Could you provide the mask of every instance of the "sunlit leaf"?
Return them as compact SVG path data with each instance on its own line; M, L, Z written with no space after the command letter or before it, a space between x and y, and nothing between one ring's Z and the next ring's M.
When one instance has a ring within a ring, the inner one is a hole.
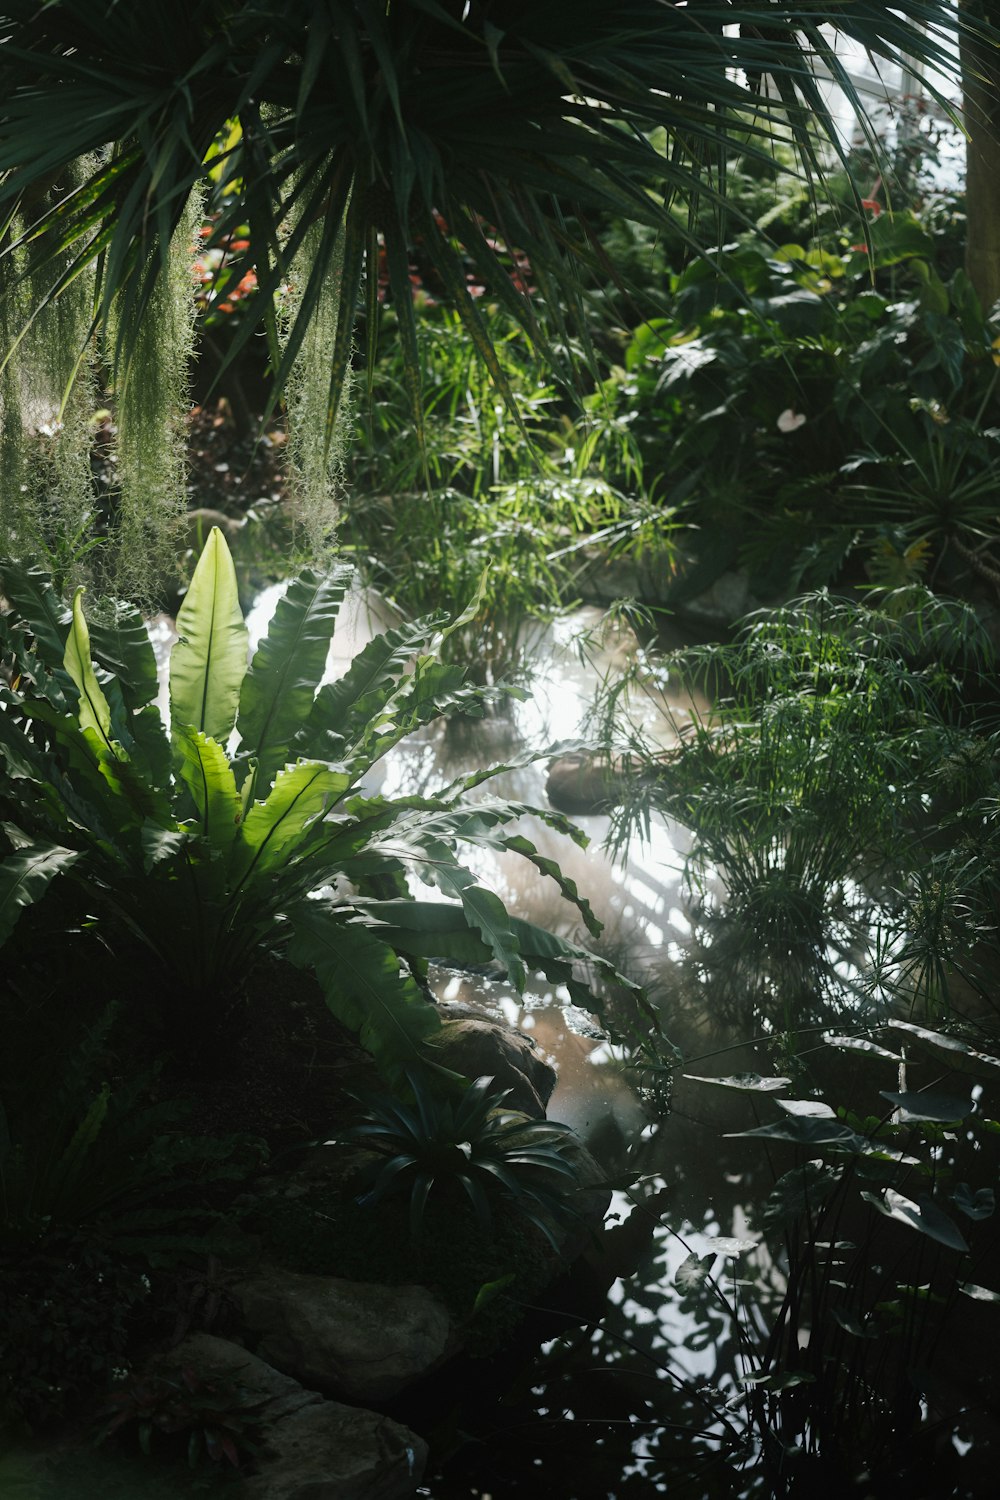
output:
M732 1138L753 1137L786 1142L807 1146L828 1145L854 1153L864 1153L870 1149L870 1143L865 1138L837 1120L819 1119L808 1117L792 1116L788 1120L740 1132L727 1133Z
M684 1297L699 1291L709 1277L715 1257L714 1252L701 1257L692 1251L682 1262L674 1276L674 1285Z
M776 1099L775 1103L788 1114L802 1118L825 1119L835 1119L836 1115L834 1110L822 1100L798 1100Z
M923 1198L915 1201L888 1187L882 1195L863 1190L861 1196L873 1205L880 1213L909 1227L947 1247L964 1252L968 1252L968 1245L955 1224L931 1199Z
M831 1033L824 1033L823 1039L826 1044L838 1049L864 1052L890 1060L896 1063L903 1062L902 1056L887 1049L863 1037L835 1035Z
M940 1058L944 1053L949 1067L957 1071L976 1073L985 1068L1000 1072L1000 1058L978 1051L959 1038L926 1028L913 1023L892 1019L887 1024L897 1030L904 1032L918 1044Z
M968 1282L958 1284L958 1289L971 1298L978 1301L1000 1304L1000 1292L995 1291L974 1283Z
M772 1093L789 1086L792 1080L786 1077L772 1076L763 1076L753 1073L746 1073L721 1077L717 1077L685 1074L681 1076L691 1080L745 1092Z
M881 1090L880 1094L897 1108L903 1110L905 1119L911 1121L948 1122L959 1121L971 1114L974 1108L973 1100L943 1093L914 1091L896 1092Z

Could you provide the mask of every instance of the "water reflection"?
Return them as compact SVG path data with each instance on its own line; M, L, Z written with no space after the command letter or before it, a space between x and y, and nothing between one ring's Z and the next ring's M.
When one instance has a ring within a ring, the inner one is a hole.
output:
M814 1492L894 1495L893 1478L862 1476L847 1447L832 1491L808 1461L811 1420L793 1390L762 1394L744 1384L778 1336L810 1342L808 1295L793 1318L785 1312L794 1263L772 1258L762 1241L760 1214L777 1178L801 1158L794 1145L738 1135L781 1117L767 1094L714 1088L684 1074L784 1074L800 1100L822 1096L868 1117L886 1107L880 1091L898 1087L894 1057L833 1047L823 1040L831 999L851 995L862 955L852 950L853 928L830 928L838 942L820 955L820 970L777 975L799 1034L792 1050L777 1019L761 1023L761 976L744 957L753 934L735 932L713 914L710 879L701 908L690 905L681 876L690 838L677 826L653 825L648 843L616 865L600 850L610 821L594 815L576 820L592 839L585 851L536 818L525 818L524 833L576 883L604 924L599 951L649 987L664 1033L686 1058L683 1068L640 1012L610 1014L614 1036L543 981L520 996L492 975L435 968L431 980L440 999L483 1008L520 1028L558 1068L559 1082L549 1113L572 1126L616 1186L608 1229L571 1278L551 1285L540 1304L525 1308L521 1340L486 1360L458 1362L429 1390L400 1398L397 1414L432 1440L435 1459L422 1493L433 1500L549 1493L553 1500L631 1500L654 1494L749 1497ZM593 620L585 614L551 628L532 700L505 717L431 729L394 750L384 769L389 795L427 793L476 767L516 760L523 749L578 736L601 661L582 663L571 646L572 630ZM580 942L590 941L553 881L515 854L476 850L468 864L515 914ZM913 1231L891 1224L885 1261L842 1253L847 1281L875 1266L890 1303L899 1285L930 1286L933 1272ZM378 605L358 594L346 605L327 667L334 678L386 620ZM478 789L545 809L544 761L527 761ZM844 1242L864 1244L876 1210L855 1192L842 1224ZM892 1425L861 1361L858 1452L864 1423ZM962 1419L976 1440L961 1462L991 1452L978 1386ZM955 1171L949 1153L983 1158L984 1142L944 1140L932 1170ZM908 1087L933 1087L939 1065L908 1058ZM278 585L250 615L252 637L258 638L281 593ZM949 1468L947 1495L975 1494L976 1477L956 1479ZM610 642L603 665L610 670L621 643ZM985 1167L961 1168L978 1187ZM953 1414L954 1392L933 1399ZM836 1323L838 1339L865 1339ZM963 1367L959 1340L949 1378ZM803 1450L789 1470L785 1451ZM816 974L832 975L826 996Z

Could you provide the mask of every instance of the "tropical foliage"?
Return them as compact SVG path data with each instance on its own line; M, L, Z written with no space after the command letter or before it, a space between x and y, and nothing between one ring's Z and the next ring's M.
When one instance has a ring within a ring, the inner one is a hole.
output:
M1 715L6 853L0 865L2 936L8 940L19 915L58 875L71 882L119 936L154 956L168 980L163 1013L177 1040L203 1033L259 953L280 947L298 964L315 967L330 1006L392 1072L414 1060L439 1023L425 992L426 957L453 957L475 964L495 957L518 988L538 969L582 992L574 966L591 963L615 981L611 967L508 913L456 855L459 844L515 849L555 879L594 932L599 928L585 900L520 832L506 830L529 809L494 798L468 795L499 769L477 772L429 797L387 798L365 786L373 767L403 736L445 714L482 712L490 693L462 686L462 670L438 662L434 643L462 622L433 616L375 638L340 680L321 685L333 625L351 577L347 569L304 574L290 586L250 666L232 561L219 530L210 536L177 620L180 638L170 657L169 732L158 707L155 659L142 620L134 611L90 632L78 593L67 611L39 572L5 567L3 587L14 608L2 621L12 680ZM407 882L409 870L453 899L446 904L413 901ZM571 834L558 814L536 815Z
M686 865L689 884L699 894L707 948L701 959L714 974L714 1002L749 1003L776 1024L792 1028L816 1009L829 1019L847 1006L882 1010L896 1000L920 1005L929 1015L946 1008L956 975L992 1005L991 971L996 904L995 806L997 749L995 725L977 710L981 664L991 658L988 640L973 611L912 588L894 596L878 611L819 593L747 619L736 643L649 657L609 687L602 704L604 743L623 759L624 801L617 814L619 839L647 825L652 810L671 816L694 833ZM636 689L658 699L667 680L678 680L719 698L710 716L684 714L674 750L649 742L641 726Z
M349 357L358 296L367 263L369 349L375 346L376 260L383 246L393 299L404 325L411 383L417 370L407 251L415 232L473 341L504 385L462 274L459 246L515 318L537 335L536 301L518 291L507 272L513 250L528 254L548 319L561 338L581 307L577 262L601 263L593 216L606 212L655 223L665 196L704 193L721 201L726 183L712 169L734 129L763 157L775 135L793 138L807 160L817 161L817 136L837 137L814 70L820 59L860 102L816 19L776 4L748 14L730 6L666 7L652 0L622 6L500 3L469 6L420 0L390 7L311 0L276 7L267 0L193 6L185 18L134 5L63 2L55 5L8 4L0 73L1 205L21 218L21 235L58 298L86 265L99 265L101 317L115 317L117 356L131 356L186 203L221 140L238 192L223 206L210 243L224 243L248 225L261 295L239 338L249 338L260 318L268 328L281 386L294 361L333 267L342 264L336 338L329 377L327 435L331 438ZM958 65L952 8L932 1L906 13L878 4L832 5L822 16L881 58L911 57L954 75ZM290 335L280 353L273 298L314 225L322 225ZM45 198L70 163L92 155L94 162L77 191ZM650 137L659 128L667 149Z
M363 1204L374 1207L387 1196L408 1195L412 1238L419 1239L425 1215L441 1195L459 1187L468 1198L481 1228L489 1234L493 1221L492 1206L513 1212L535 1225L558 1251L557 1229L573 1216L568 1200L577 1174L571 1155L572 1138L565 1126L531 1119L503 1106L511 1090L491 1089L492 1077L477 1078L457 1100L436 1097L425 1079L411 1072L407 1078L409 1099L371 1094L359 1097L363 1112L343 1137L375 1155L357 1178Z

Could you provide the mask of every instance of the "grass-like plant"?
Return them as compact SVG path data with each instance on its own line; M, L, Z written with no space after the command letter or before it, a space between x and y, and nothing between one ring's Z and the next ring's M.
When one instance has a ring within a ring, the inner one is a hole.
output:
M443 957L476 964L496 958L518 988L539 970L594 1006L599 1002L575 970L588 963L617 983L612 966L508 913L458 857L463 843L517 851L552 877L594 933L600 926L572 883L511 825L528 810L522 804L470 794L500 768L474 772L431 796L388 798L368 790L365 779L380 759L413 729L454 713L481 714L490 693L464 686L462 671L437 660L441 638L464 623L438 614L388 632L364 647L341 680L321 684L329 643L351 571L306 572L290 585L250 666L232 559L218 530L211 533L178 617L179 640L170 656L169 728L156 704L157 668L142 619L133 611L90 631L79 591L67 610L37 570L3 566L3 590L13 607L0 623L10 682L0 687L0 753L6 773L0 796L4 844L0 865L0 942L10 941L20 909L37 899L57 876L75 893L73 911L96 917L119 960L137 950L146 956L144 1002L181 1046L199 1053L222 1040L226 1010L258 955L276 950L315 972L334 1015L354 1030L390 1074L415 1061L440 1024L425 987L426 958ZM414 901L406 882L410 870L451 898L447 903ZM538 816L580 840L563 818L541 811Z
M623 804L616 817L620 840L645 826L654 811L670 816L693 832L686 877L703 899L705 958L723 992L750 997L789 1026L797 1008L821 997L837 1006L848 992L886 1004L893 993L945 1005L948 971L970 974L977 945L990 928L996 858L990 809L996 798L996 743L968 699L990 645L971 611L910 588L881 612L819 593L749 618L736 642L643 661L632 676L609 686L602 704L604 743L624 756ZM650 742L628 702L637 685L655 696L667 676L704 689L717 705L679 725L676 749ZM845 959L857 965L853 984L846 976Z
M570 1152L573 1137L567 1127L552 1122L532 1120L503 1106L511 1091L492 1089L493 1077L479 1077L457 1098L435 1093L425 1077L411 1071L407 1074L408 1100L396 1095L370 1093L358 1096L363 1114L341 1137L375 1154L375 1160L361 1170L357 1179L364 1203L374 1205L389 1196L408 1195L410 1231L414 1241L420 1237L424 1219L439 1196L460 1188L470 1201L480 1227L489 1232L494 1211L503 1205L535 1225L558 1250L557 1228L574 1216L568 1200L577 1175Z

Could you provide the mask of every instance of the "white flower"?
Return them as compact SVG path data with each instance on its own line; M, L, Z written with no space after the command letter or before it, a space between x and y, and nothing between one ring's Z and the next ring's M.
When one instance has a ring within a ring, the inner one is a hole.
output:
M779 415L776 425L780 432L787 433L793 432L803 425L807 419L805 414L795 412L792 408L787 408Z

